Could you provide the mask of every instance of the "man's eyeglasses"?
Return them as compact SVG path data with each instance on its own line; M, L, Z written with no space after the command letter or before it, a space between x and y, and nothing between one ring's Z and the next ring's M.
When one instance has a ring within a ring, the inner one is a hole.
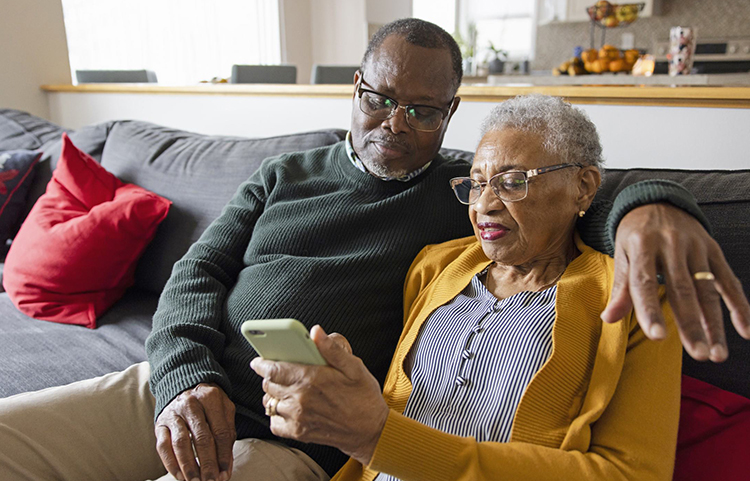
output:
M459 202L466 205L471 205L477 202L481 196L485 186L489 184L496 196L505 202L513 202L522 200L528 196L528 186L530 178L546 173L570 167L584 167L579 163L566 163L525 171L511 171L499 173L493 176L486 182L482 182L466 177L457 177L450 180L450 184Z
M444 119L448 114L454 103L455 97L450 101L447 112L434 106L420 105L401 105L396 101L382 94L362 87L364 80L361 75L357 91L359 107L362 112L369 116L379 120L385 120L395 115L399 108L404 110L407 124L414 130L426 132L432 132L439 129Z

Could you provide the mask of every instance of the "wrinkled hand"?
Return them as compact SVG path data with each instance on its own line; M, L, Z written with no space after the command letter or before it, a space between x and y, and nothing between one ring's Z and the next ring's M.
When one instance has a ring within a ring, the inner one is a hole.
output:
M658 298L657 271L664 275L668 300L674 312L679 333L683 344L688 353L697 360L724 361L728 355L720 302L722 298L729 309L734 327L743 338L750 339L750 306L739 281L726 261L720 248L696 219L682 210L668 204L651 204L634 209L622 219L616 234L614 283L611 300L601 317L607 322L615 322L623 317L633 308L643 332L651 339L662 339L666 336L665 324ZM716 281L694 280L692 274L706 271L713 272Z
M263 377L263 388L266 393L262 401L265 407L271 397L279 399L276 409L277 415L271 417L271 430L276 435L301 441L333 446L365 465L370 462L388 414L389 410L382 396L379 384L366 368L360 359L352 355L350 346L344 337L336 334L327 335L318 325L311 330L311 336L329 366L316 366L270 361L259 358L253 360L250 365L256 373Z
M179 480L226 481L231 477L233 466L232 448L236 438L235 425L235 406L223 390L216 385L203 383L183 392L167 405L157 419L155 427L157 450L163 464L170 474Z

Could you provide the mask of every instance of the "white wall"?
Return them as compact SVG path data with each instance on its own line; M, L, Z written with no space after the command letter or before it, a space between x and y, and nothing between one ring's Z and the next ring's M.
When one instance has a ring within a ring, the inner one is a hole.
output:
M0 0L0 108L13 108L27 111L42 117L49 117L49 108L46 95L38 87L44 84L71 84L71 79L61 0Z
M313 63L324 64L356 65L360 63L368 41L365 8L365 0L311 0L311 9L310 16L312 28L312 53Z
M378 26L412 14L412 0L282 0L282 12L285 24L282 36L285 47L285 62L298 66L298 83L309 83L312 64L339 65L359 65L369 40L368 26Z
M635 167L689 169L750 169L750 137L747 132L750 121L750 109L605 105L575 105L587 113L598 129L604 152L605 167L616 168L630 168ZM453 118L444 140L444 147L474 150L479 140L478 132L481 121L496 104L489 102L462 102Z
M306 84L310 82L310 75L313 62L312 45L311 0L281 0L282 44L282 63L297 65L297 83Z
M184 95L89 93L49 93L51 119L64 127L75 128L108 120L125 119L140 119L171 127L204 133L254 137L262 137L328 128L349 128L352 98L323 98L235 95ZM592 119L600 133L607 167L618 168L638 167L688 169L750 169L750 136L746 134L750 121L750 109L628 106L606 105L579 105ZM462 102L449 127L443 146L473 151L478 141L479 124L496 103L490 102Z
M371 24L377 24L382 25L397 19L412 16L412 0L366 0L366 7L367 22Z

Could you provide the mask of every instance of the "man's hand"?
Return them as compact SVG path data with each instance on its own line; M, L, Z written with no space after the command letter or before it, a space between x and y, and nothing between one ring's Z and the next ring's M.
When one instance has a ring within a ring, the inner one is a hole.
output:
M195 387L183 392L167 405L157 419L155 427L157 450L163 464L170 474L180 481L220 481L226 481L231 477L233 465L232 447L236 438L235 425L235 406L223 390L215 384L199 384Z
M369 372L360 359L352 355L350 347L344 337L336 334L326 335L322 328L315 326L311 331L311 336L329 366L314 366L272 361L257 358L252 361L251 366L263 379L263 388L266 393L263 399L264 407L274 398L275 415L271 415L271 430L276 435L301 441L333 446L365 465L370 462L389 412L377 381Z
M746 339L750 339L750 306L739 281L726 261L720 248L696 219L679 208L666 204L651 204L632 209L621 221L616 234L614 283L611 299L601 318L607 322L616 322L634 308L639 323L645 334L652 339L661 339L666 335L665 324L658 298L657 272L665 277L667 297L674 312L682 343L689 354L697 360L724 361L728 355L720 302L722 298L730 312L733 325L739 334ZM695 272L712 272L716 281L693 279Z

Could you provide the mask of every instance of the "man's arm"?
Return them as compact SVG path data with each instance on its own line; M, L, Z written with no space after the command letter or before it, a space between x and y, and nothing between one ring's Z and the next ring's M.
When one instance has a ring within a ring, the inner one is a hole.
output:
M673 307L680 336L685 349L694 359L718 362L726 360L727 352L720 302L722 298L730 311L732 321L738 333L746 339L750 339L750 306L739 281L726 261L720 248L709 233L710 226L690 192L674 182L659 180L650 180L633 184L622 191L612 204L602 201L596 202L577 226L585 242L600 251L615 256L615 279L611 300L601 317L607 322L615 322L634 309L642 329L650 339L662 339L665 334L664 320L659 307L657 294L658 286L657 275L661 274L666 284L668 299ZM716 281L693 279L695 272L712 272Z
M221 329L227 295L244 265L243 259L252 235L256 221L263 212L266 195L262 173L258 172L240 187L234 197L181 260L176 263L171 276L162 294L153 322L153 331L145 343L151 369L150 387L156 399L155 432L159 456L170 474L180 479L228 479L232 471L232 447L236 437L234 418L235 408L229 397L231 386L221 365L226 337Z

